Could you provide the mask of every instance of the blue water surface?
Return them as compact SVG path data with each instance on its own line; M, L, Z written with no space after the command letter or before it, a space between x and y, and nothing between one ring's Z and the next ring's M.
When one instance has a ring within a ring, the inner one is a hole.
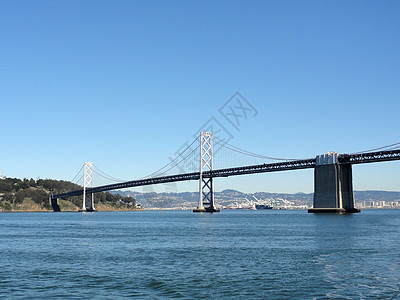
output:
M178 298L237 299L393 299L400 298L400 210L365 210L355 215L327 215L309 214L305 211L266 210L262 211L230 211L211 214L200 214L189 211L158 211L71 213L0 213L0 299L15 299L49 298L58 299L117 299L133 297L151 299Z

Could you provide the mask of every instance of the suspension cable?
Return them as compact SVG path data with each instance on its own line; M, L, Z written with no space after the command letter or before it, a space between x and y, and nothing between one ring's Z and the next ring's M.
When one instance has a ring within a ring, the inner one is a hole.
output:
M83 164L82 166L75 176L74 177L70 182L73 182L74 184L74 181L78 175L79 175L82 170L84 166Z
M103 177L104 178L114 181L119 182L123 182L128 180L126 180L120 179L112 176L102 171L101 169L94 165L94 167L96 170L94 170L95 173ZM101 173L96 172L96 171L97 170ZM102 173L103 175L99 174Z
M224 141L223 141L217 137L214 137L215 140L216 138L216 143L226 148L241 154L258 158L266 159L270 160L287 161L294 160L298 160L300 159L286 158L282 158L270 157L254 153L242 149L232 145Z
M190 156L197 150L199 149L200 145L199 145L191 151L179 161L177 162L178 159L182 157L185 152L200 138L198 137L192 141L192 143L188 146L181 152L172 160L167 164L161 168L147 176L143 177L142 179L146 178L150 178L155 175L159 176L164 174L176 167ZM226 149L248 156L262 159L284 161L297 160L299 159L294 159L270 157L250 152L232 145L214 136L214 139L216 143ZM389 150L394 150L400 148L400 142L376 148L353 153L350 154L359 154L371 152L384 149ZM124 182L128 180L119 179L108 174L104 172L96 166L94 166L94 173L108 180L119 182ZM82 170L84 166L83 164L80 169L74 177L70 182L78 184L84 176L82 173L81 177L76 181L74 181ZM166 168L169 168L163 172L160 172ZM99 172L95 171L98 170Z
M125 182L125 180L113 179L109 177L105 176L104 175L100 173L95 170L93 170L94 174L95 174L107 180L115 182Z
M75 182L73 183L77 184L83 179L84 175L82 174L80 178Z
M93 170L93 173L107 180L115 182L123 182L126 180L119 180L118 178L118 180L104 175L101 173L95 170Z
M161 173L157 175L162 175L166 173L177 166L187 158L193 153L197 150L198 150L200 146L198 146L194 149L188 154L183 158L182 159L182 160L177 163L162 173Z
M388 145L381 147L367 150L353 153L350 154L359 154L371 152L384 149L388 148L390 148L386 150L394 150L400 147L400 142L396 143L393 144L389 145Z
M161 168L154 172L142 178L150 178L156 174L160 174L159 172L160 172L164 169L171 165L173 163L187 151L199 138L198 136L196 139L194 139L192 143L187 147L177 156L167 164ZM171 168L166 171L162 172L161 174L165 174L168 171L176 166L177 164ZM194 149L196 150L199 146ZM190 154L194 152L193 150ZM178 163L179 164L181 161Z

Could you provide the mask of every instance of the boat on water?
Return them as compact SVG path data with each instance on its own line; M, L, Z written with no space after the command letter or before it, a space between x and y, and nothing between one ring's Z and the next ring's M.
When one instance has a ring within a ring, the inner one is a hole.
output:
M271 209L273 209L273 207L269 205L265 204L256 204L255 206L256 210Z

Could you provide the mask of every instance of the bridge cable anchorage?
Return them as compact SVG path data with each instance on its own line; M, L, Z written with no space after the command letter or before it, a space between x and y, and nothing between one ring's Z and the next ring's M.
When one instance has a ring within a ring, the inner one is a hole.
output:
M381 147L368 150L352 153L349 155L360 154L361 154L375 151L384 149L389 150L395 150L400 148L400 142L396 143L393 144L389 145L388 145Z
M216 143L221 146L236 152L242 154L253 157L270 160L283 161L291 161L302 160L297 158L296 159L290 158L279 158L266 156L254 153L248 151L237 147L230 144L225 141L222 140L217 137L214 137Z
M197 146L194 150L190 152L188 156L184 157L185 158L174 165L174 166L163 172L160 172L164 169L168 167L175 162L189 149L190 149L193 144L197 141L198 141L199 137L195 138L189 146L188 146L181 152L172 160L167 164L161 168L154 172L140 179L151 178L152 178L155 176L159 176L164 174L175 167L183 161L191 154L199 148L199 146Z

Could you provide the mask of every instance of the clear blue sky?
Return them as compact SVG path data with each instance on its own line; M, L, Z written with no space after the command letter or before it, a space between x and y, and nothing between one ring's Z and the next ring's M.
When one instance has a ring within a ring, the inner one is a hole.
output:
M0 97L1 131L0 168L7 177L48 178L71 180L85 161L92 161L105 172L119 178L133 179L149 174L168 162L168 158L208 120L214 116L233 136L231 143L246 150L271 156L309 158L328 151L354 152L400 142L400 1L9 1L1 0L0 5ZM256 175L216 180L216 190L232 188L248 192L262 191L281 192L313 192L313 171L307 170ZM400 161L353 167L355 190L379 189L400 191ZM237 90L258 112L241 123L239 132L218 111ZM198 183L179 184L178 191L197 190Z

